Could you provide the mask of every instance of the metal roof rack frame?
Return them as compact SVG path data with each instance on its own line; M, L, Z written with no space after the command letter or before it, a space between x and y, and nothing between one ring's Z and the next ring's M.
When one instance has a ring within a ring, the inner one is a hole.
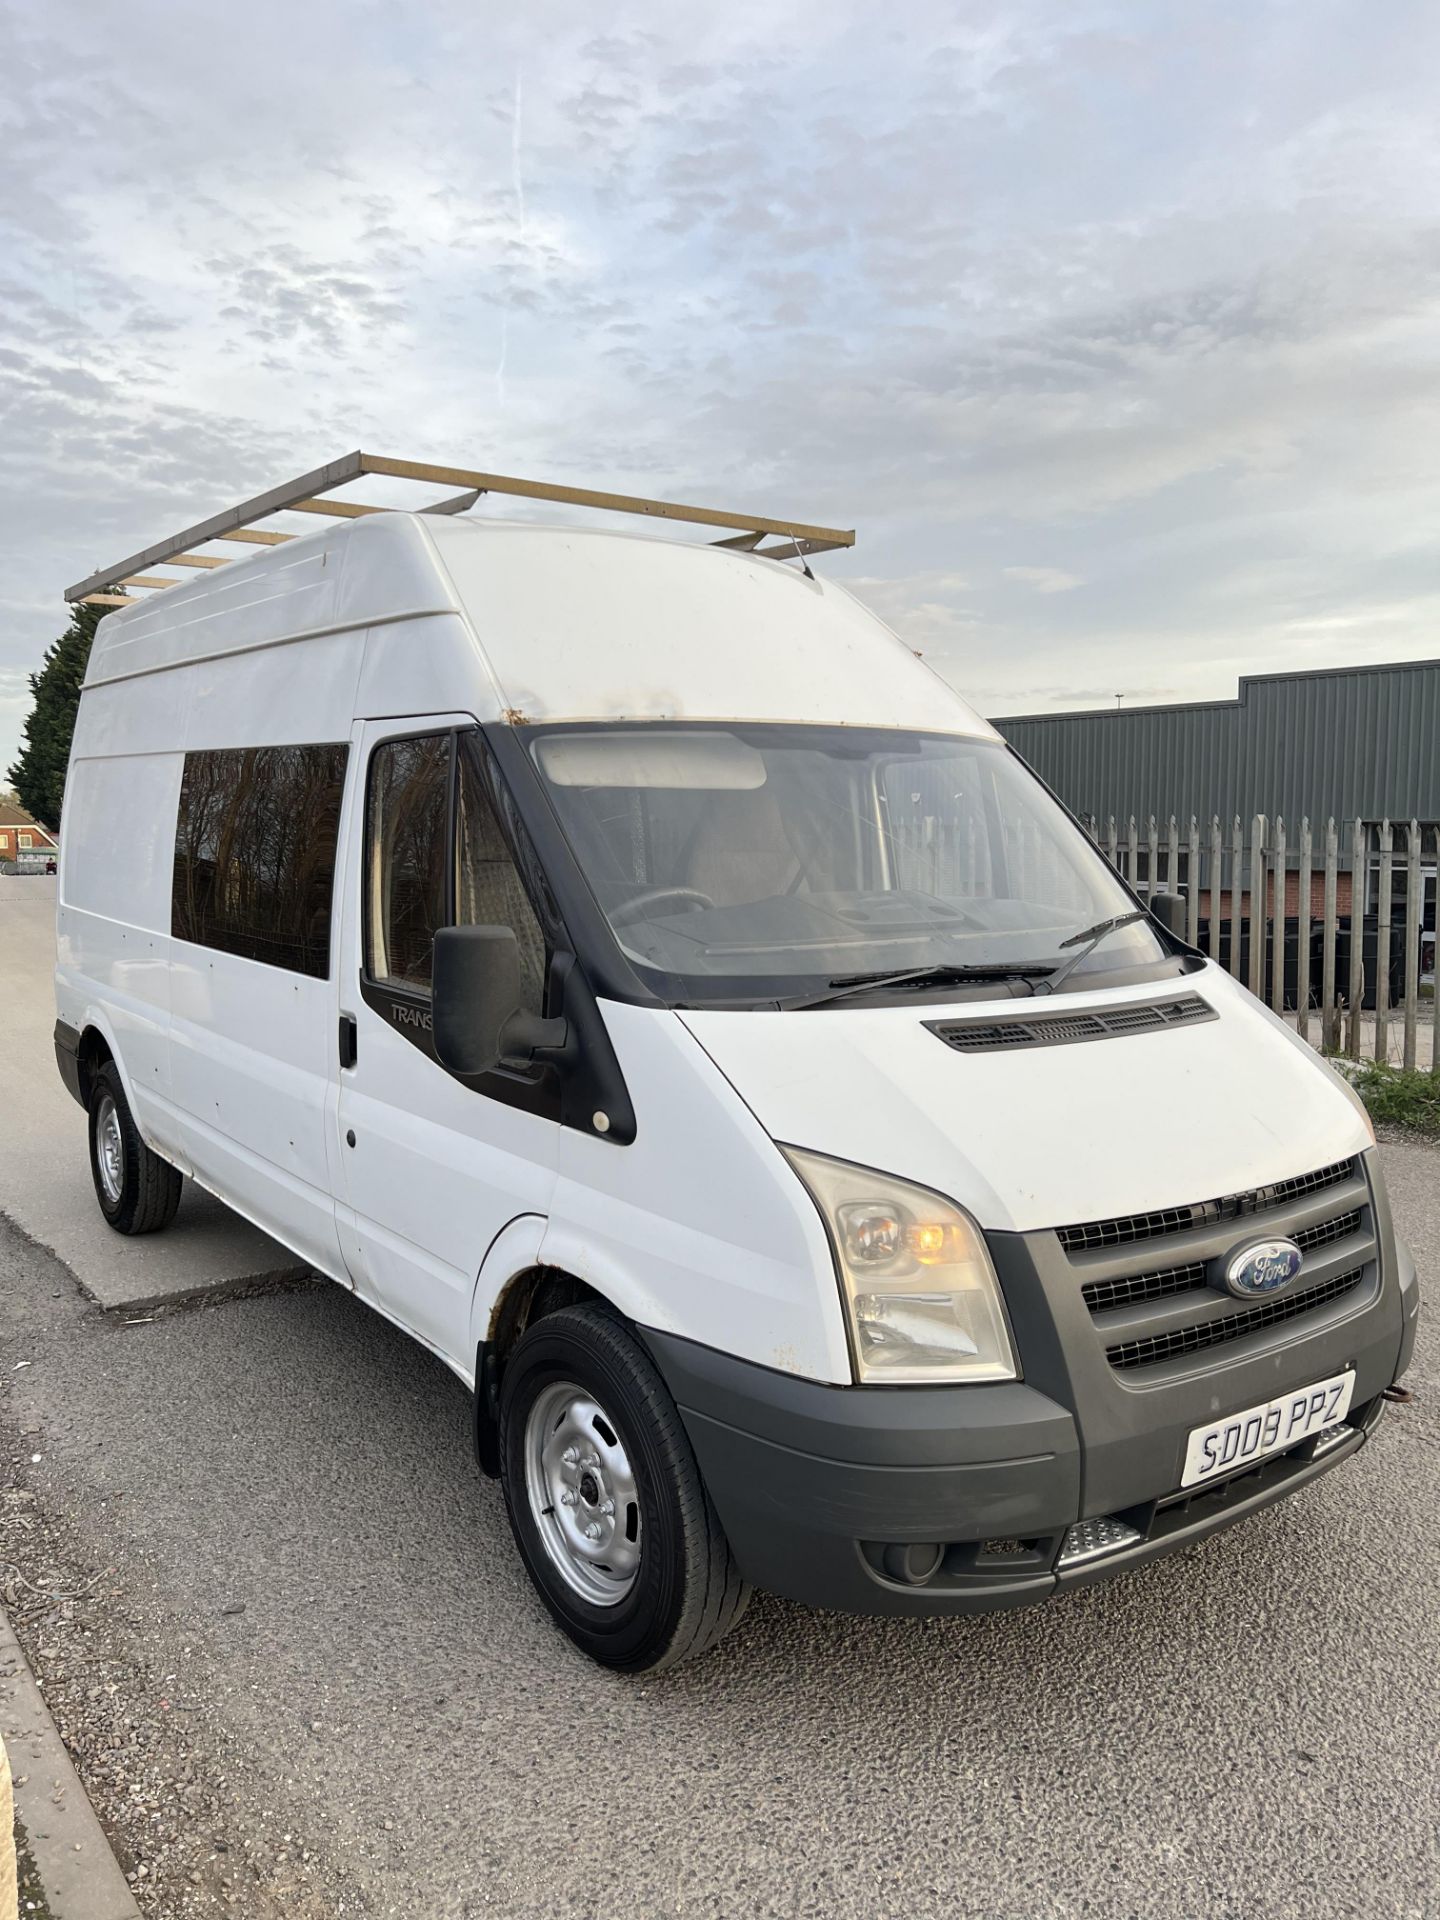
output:
M486 494L500 494L737 531L713 544L781 560L854 546L854 529L844 530L418 462L391 459L357 451L215 515L84 579L65 591L66 602L115 606L137 605L139 597L125 589L162 590L179 581L145 571L159 564L211 570L229 563L227 558L194 551L215 539L271 547L297 536L255 525L280 512L301 512L350 519L387 511L417 511L445 515L464 513ZM462 489L459 493L417 508L390 508L325 497L365 474Z

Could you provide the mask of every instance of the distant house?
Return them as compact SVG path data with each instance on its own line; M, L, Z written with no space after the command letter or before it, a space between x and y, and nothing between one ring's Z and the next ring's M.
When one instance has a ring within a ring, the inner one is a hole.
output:
M33 819L23 807L10 800L0 800L0 861L30 864L34 861L56 857L59 843L49 830Z

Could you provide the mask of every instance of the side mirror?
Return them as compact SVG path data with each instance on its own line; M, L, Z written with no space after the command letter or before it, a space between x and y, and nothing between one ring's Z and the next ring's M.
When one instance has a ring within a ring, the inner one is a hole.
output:
M1188 904L1185 895L1178 893L1157 893L1149 899L1148 908L1149 914L1178 939L1188 943Z
M518 944L510 926L466 926L439 929L434 940L432 978L433 1038L438 1059L449 1071L469 1075L485 1073L503 1062L515 1065L529 1064L539 1050L564 1047L568 1024L562 1019L544 1019L522 1010Z

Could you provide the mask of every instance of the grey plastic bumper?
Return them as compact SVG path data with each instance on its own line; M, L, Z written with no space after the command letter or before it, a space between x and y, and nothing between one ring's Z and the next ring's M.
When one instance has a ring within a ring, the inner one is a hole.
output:
M745 1578L760 1587L809 1604L868 1614L971 1612L1031 1603L1053 1592L1057 1543L1080 1507L1080 1457L1074 1422L1064 1409L1026 1386L1011 1383L960 1388L840 1388L797 1379L658 1332L641 1330L680 1410L710 1494ZM886 1575L882 1549L906 1543L946 1543L946 1564L926 1586L914 1587ZM986 1555L986 1543L1027 1542L1034 1548Z
M1143 1536L1131 1546L1074 1567L1058 1566L1066 1531L1082 1514L1082 1457L1075 1422L1065 1408L1024 1384L896 1389L831 1387L781 1374L653 1330L641 1330L679 1408L712 1500L746 1580L804 1604L863 1614L968 1614L1034 1604L1059 1591L1101 1580L1218 1532L1314 1480L1358 1452L1383 1410L1379 1395L1352 1411L1358 1431L1321 1456L1304 1447L1194 1496L1153 1500L1128 1516ZM905 1546L934 1549L917 1559L934 1570L919 1584L905 1578Z

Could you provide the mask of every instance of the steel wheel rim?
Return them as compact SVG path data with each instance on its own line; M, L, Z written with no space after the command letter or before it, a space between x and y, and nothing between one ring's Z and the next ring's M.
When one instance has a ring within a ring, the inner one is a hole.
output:
M100 1103L96 1123L96 1160L103 1192L111 1204L118 1204L123 1194L125 1167L124 1141L117 1107L113 1096L106 1092Z
M556 1381L542 1390L527 1413L524 1442L525 1482L532 1520L549 1560L570 1590L593 1606L618 1606L632 1590L640 1568L642 1545L640 1505L635 1475L615 1423L591 1393L571 1381Z

